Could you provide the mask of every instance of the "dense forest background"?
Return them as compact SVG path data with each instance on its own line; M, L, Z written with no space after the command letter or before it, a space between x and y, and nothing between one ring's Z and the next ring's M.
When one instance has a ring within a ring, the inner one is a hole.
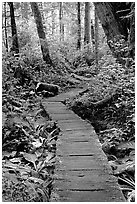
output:
M73 88L84 88L84 91L79 95L64 102L67 105L81 117L90 121L99 137L103 149L107 156L113 171L114 175L118 177L118 181L127 200L134 201L135 175L134 147L135 141L134 129L135 125L135 89L134 85L135 79L135 2L28 2L2 2L2 82L3 142L3 195L4 201L45 201L50 200L51 190L51 172L47 171L49 175L48 180L47 191L39 190L34 184L33 176L37 178L40 190L44 184L40 175L40 165L35 170L36 175L32 173L31 182L27 180L23 172L20 176L24 181L23 186L13 173L18 162L22 165L21 157L24 157L23 164L26 167L19 167L27 169L21 172L29 171L26 161L31 162L35 166L35 159L33 154L28 151L34 141L41 144L33 135L41 134L38 124L31 120L32 116L36 120L39 109L43 111L41 100L45 97L53 96L57 94ZM50 133L57 127L50 122ZM28 113L30 110L34 111L30 117ZM9 193L11 185L13 189L13 193ZM46 117L49 125L49 119L44 111ZM43 85L41 90L38 83ZM23 188L24 198L21 190ZM15 190L19 189L16 195ZM19 152L25 152L20 155Z

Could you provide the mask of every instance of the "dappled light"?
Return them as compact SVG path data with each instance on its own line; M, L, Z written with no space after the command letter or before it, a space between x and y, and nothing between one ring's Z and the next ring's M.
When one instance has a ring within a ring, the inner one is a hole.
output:
M126 201L135 202L135 2L129 2L6 2L2 2L2 9L2 196L3 202L122 202Z

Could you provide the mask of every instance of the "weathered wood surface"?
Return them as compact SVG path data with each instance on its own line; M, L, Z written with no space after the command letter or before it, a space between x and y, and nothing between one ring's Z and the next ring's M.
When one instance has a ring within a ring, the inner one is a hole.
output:
M59 197L57 202L125 202L124 197L117 183L117 179L112 175L112 172L107 160L106 156L102 150L101 145L95 132L92 126L88 123L80 118L70 110L61 102L68 95L66 94L61 96L59 102L59 96L53 98L45 101L43 104L48 111L53 120L57 121L60 128L61 128L62 132L57 142L57 162L55 170L55 181L54 188L56 192ZM69 93L69 96L74 94Z

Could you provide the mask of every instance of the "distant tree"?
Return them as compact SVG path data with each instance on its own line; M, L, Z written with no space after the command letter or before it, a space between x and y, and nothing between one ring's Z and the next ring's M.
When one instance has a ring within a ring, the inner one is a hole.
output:
M54 35L55 27L55 13L53 7L51 12L52 16L52 37Z
M10 50L16 52L14 53L19 53L19 47L17 33L16 24L15 20L14 9L13 2L8 2L8 4L10 8L10 12L11 24L12 38L12 45Z
M96 69L97 72L98 68L98 39L99 41L98 36L98 19L96 7L95 8L95 59Z
M7 26L7 21L6 8L6 2L4 2L4 25L5 39L5 43L6 51L8 51L8 39Z
M42 22L42 19L41 14L39 10L38 6L36 2L30 2L31 6L34 16L35 22L36 22L37 30L40 42L42 54L43 56L43 60L48 64L53 65L51 58L50 58L48 45L45 34Z
M91 37L93 47L95 44L95 34L94 29L93 20L91 18Z
M90 2L85 2L85 23L84 27L85 25L84 37L84 41L85 45L90 43L90 33L91 35L90 26L90 20L91 22L90 17Z
M131 12L129 16L130 18L130 25L129 40L129 54L134 60L135 56L135 2L132 2L131 7Z
M59 17L60 31L60 41L64 41L64 30L63 17L63 2L59 2Z
M80 2L77 2L77 15L78 29L78 36L77 45L77 49L81 49L81 17L80 6Z

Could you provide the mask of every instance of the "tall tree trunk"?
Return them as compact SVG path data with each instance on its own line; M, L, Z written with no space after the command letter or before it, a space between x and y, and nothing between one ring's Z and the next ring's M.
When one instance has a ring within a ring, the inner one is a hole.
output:
M98 70L98 20L96 8L95 6L95 59L96 69L96 73Z
M52 11L52 37L53 37L55 29L55 16L54 9L52 9L51 13Z
M132 2L131 6L131 10L132 14L130 18L130 26L129 41L129 56L133 58L134 60L135 56L135 2Z
M63 20L64 15L63 6L63 1L62 3L62 41L64 41L64 36L65 38L64 34L65 30L65 26Z
M5 17L4 21L4 25L5 37L5 44L6 50L8 53L8 41L7 28L7 22L6 9L6 1L4 4L4 17Z
M94 29L93 20L91 18L91 34L92 44L94 48L95 42L95 34Z
M64 42L65 36L65 34L64 36L65 32L65 26L63 22L62 23L62 39ZM62 11L62 18L63 16L63 9Z
M98 16L100 20L108 41L112 39L117 35L120 35L121 33L119 29L118 22L117 22L113 13L112 10L110 3L104 2L95 2L97 3L93 3L95 4L95 8L97 12Z
M84 39L85 45L90 43L90 33L91 35L90 26L90 2L85 2L85 28Z
M97 13L103 28L106 36L107 37L108 45L109 45L111 50L113 51L113 48L109 42L109 40L113 40L114 38L114 37L123 35L126 40L127 40L128 36L128 29L127 20L126 22L124 18L122 21L122 12L118 12L124 9L126 9L127 8L123 6L127 4L123 4L126 2L95 2L94 5L96 9ZM125 14L127 13L125 12L124 12ZM124 14L123 15L124 17Z
M77 49L81 49L81 17L80 6L80 2L77 2L77 14L78 28L78 36L77 45Z
M59 17L60 31L60 41L64 41L64 25L62 21L63 19L63 2L59 2Z
M60 2L59 5L59 18L60 32L60 43L62 40L62 22L61 24L62 16L62 2Z
M17 33L16 24L15 20L14 9L13 2L8 2L10 9L11 24L12 38L12 46L10 50L16 53L19 53L19 47Z
M53 65L51 58L50 58L48 45L45 34L42 22L42 19L41 14L39 10L38 6L36 2L30 2L31 6L34 16L35 22L36 22L37 30L40 42L42 54L43 56L43 60L48 64Z
M42 19L42 21L44 21L44 17L43 8L43 3L41 2L38 3L39 6Z

